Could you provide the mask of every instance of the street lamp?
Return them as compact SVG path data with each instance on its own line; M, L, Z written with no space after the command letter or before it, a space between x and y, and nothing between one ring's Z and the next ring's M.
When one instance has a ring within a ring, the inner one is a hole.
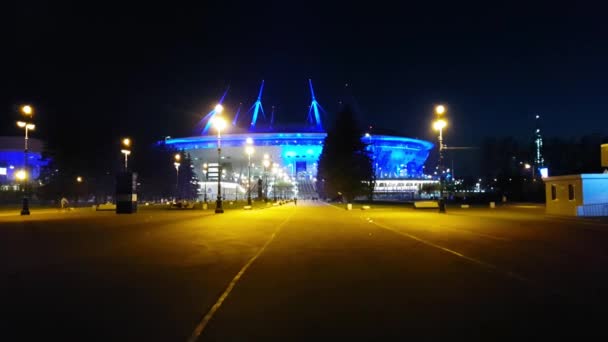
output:
M203 165L203 172L205 177L204 196L204 203L207 203L207 190L208 172L208 165L209 164L205 163Z
M179 190L179 171L181 156L178 152L174 156L174 164L176 171L176 194L175 196L177 201Z
M268 198L268 196L267 191L268 193L267 175L268 169L271 164L270 160L269 159L269 155L264 153L263 164L264 170L263 168L264 174L264 201L267 202Z
M245 149L246 154L248 155L248 183L247 200L247 204L250 205L252 204L251 195L251 156L254 152L254 148L252 145L253 141L249 137L247 140L247 144L248 144Z
M125 173L128 169L128 157L131 153L130 149L131 143L131 139L129 138L123 138L121 142L123 147L121 150L121 153L123 153L125 157Z
M437 118L433 123L433 128L439 132L438 138L439 158L439 164L438 162L439 170L440 189L439 210L440 213L445 213L445 202L443 192L444 194L444 171L443 173L444 165L443 166L444 159L443 152L445 148L443 141L443 137L442 133L443 129L447 126L447 121L440 117L446 112L446 108L442 105L435 106L435 111Z
M17 126L24 129L25 134L24 137L24 159L23 182L24 198L23 196L21 215L30 215L29 207L28 192L27 165L28 145L28 141L29 137L28 132L35 129L35 124L29 122L21 121L17 121ZM20 107L20 113L26 117L32 117L34 112L33 108L29 105L25 105Z
M278 165L277 164L273 164L272 170L273 176L273 198L275 203L277 200L277 186L276 181L277 183L277 178L279 171Z
M217 197L215 213L225 213L222 206L221 189L221 177L222 173L221 166L221 132L226 126L226 121L218 115L213 117L212 122L213 125L217 131L218 169L218 182ZM217 114L220 114L222 112L223 108L219 103L215 108Z

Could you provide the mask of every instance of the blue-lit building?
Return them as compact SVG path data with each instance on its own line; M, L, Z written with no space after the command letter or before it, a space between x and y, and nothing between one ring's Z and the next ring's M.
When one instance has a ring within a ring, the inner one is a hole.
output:
M275 126L274 110L268 118L262 104L263 81L256 101L245 115L241 115L240 107L230 116L223 114L233 124L222 132L221 140L223 180L242 185L248 171L248 159L244 149L248 138L252 139L255 151L252 161L253 167L252 171L253 179L265 177L268 173L262 166L262 157L267 154L273 164L277 164L284 169L284 173L291 179L301 183L316 181L317 165L326 135L321 119L324 110L316 100L311 80L308 81L312 98L306 124L299 127ZM377 179L421 179L426 178L423 173L423 166L434 145L427 141L390 134L376 134L369 132L360 138L366 143L372 155ZM205 116L199 125L202 129L200 135L181 138L168 138L157 143L178 150L184 150L192 156L195 170L204 187L213 180L217 181L218 143L216 134L210 123L217 113L213 110ZM257 122L260 117L267 119L261 126ZM205 174L204 164L212 165ZM212 185L206 192L210 193L217 187ZM238 186L233 189L236 197ZM225 100L225 92L220 101Z
M0 137L0 184L3 190L17 190L19 181L15 177L17 172L24 169L25 162L24 147L24 137ZM43 166L47 165L48 161L42 158L43 144L41 140L29 138L28 142L27 169L31 179L37 179L40 175L40 171Z
M244 148L247 138L252 138L255 148L254 164L259 164L263 155L267 154L272 161L285 167L291 177L315 177L317 173L317 162L321 153L326 133L322 132L266 132L262 133L250 132L246 133L223 134L221 140L222 154L223 158L222 162L229 170L235 170L247 166L247 157L244 152ZM414 178L419 178L423 176L423 166L433 146L431 142L405 137L395 136L366 134L362 139L371 151L374 161L375 171L377 179ZM178 150L188 151L198 165L195 165L197 171L203 170L201 164L217 162L217 137L212 135L167 139L160 143Z

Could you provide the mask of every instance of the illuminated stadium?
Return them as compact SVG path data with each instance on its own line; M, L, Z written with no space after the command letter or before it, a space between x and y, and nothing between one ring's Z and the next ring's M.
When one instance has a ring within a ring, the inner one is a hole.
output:
M266 184L264 191L270 198L278 191L275 185L281 182L297 185L284 196L297 195L301 197L314 196L318 161L326 134L321 118L324 110L316 100L311 80L309 82L312 99L307 119L307 124L300 127L276 126L274 122L274 112L264 124L258 124L259 117L266 118L262 103L263 81L257 99L245 115L248 121L248 128L238 127L240 107L235 113L227 127L221 133L221 143L222 189L228 199L243 196L247 187L248 157L244 149L249 138L256 150L251 157L252 188L256 188L259 184ZM394 135L380 135L372 133L365 134L362 138L372 153L377 181L376 191L417 191L422 183L431 182L423 175L423 166L433 146L431 142ZM158 144L177 150L184 150L191 155L196 173L206 193L212 197L216 195L218 168L218 141L217 132L211 126L211 122L218 113L214 109L201 120L201 135L181 138L168 138ZM265 154L274 167L263 167L262 161ZM277 166L281 177L277 179ZM220 100L221 104L226 94Z

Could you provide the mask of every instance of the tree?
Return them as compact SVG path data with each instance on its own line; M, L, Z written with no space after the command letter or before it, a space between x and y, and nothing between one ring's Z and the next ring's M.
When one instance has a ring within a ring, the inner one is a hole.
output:
M183 151L181 151L181 163L179 172L178 183L178 198L182 199L191 200L196 200L199 195L199 188L198 179L193 169L194 168L190 154Z
M349 106L345 106L338 115L333 127L328 132L319 161L318 173L320 181L320 192L327 197L342 197L350 203L355 197L364 195L368 197L373 189L373 183L374 179L372 161L366 145L362 140L363 132L360 128L353 112Z

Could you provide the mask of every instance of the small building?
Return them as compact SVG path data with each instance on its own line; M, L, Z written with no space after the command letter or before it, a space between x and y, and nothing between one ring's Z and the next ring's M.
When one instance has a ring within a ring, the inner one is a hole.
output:
M574 216L608 216L608 173L602 174L585 174L571 175L548 177L544 179L545 184L546 202L546 210L547 214Z

